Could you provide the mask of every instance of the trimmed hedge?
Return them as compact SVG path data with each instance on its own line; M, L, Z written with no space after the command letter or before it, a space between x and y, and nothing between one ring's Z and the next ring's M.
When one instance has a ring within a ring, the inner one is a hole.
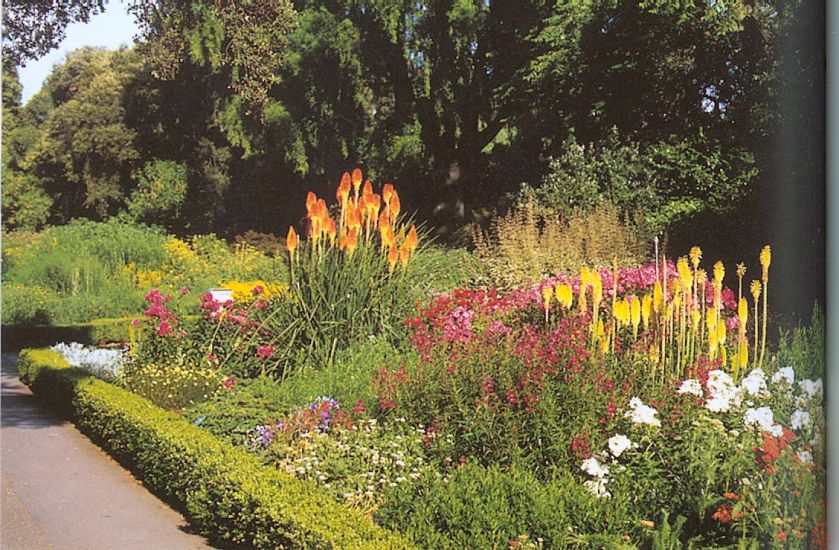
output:
M374 524L360 513L343 506L315 486L263 465L254 457L139 396L100 380L79 369L71 368L58 354L43 349L22 351L19 364L20 378L38 394L72 417L80 428L129 468L155 493L181 507L200 531L211 539L260 548L412 548L407 540Z

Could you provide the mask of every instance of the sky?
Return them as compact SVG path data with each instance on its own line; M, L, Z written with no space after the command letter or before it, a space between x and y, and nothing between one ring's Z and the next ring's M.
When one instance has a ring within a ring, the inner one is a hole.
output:
M65 39L59 47L40 59L29 61L25 67L19 70L20 79L23 86L22 101L27 102L41 87L44 81L51 71L54 64L62 62L68 52L84 46L103 46L113 50L124 44L130 46L133 42L133 38L137 31L137 27L132 16L127 13L127 4L119 0L109 0L105 12L91 18L88 23L75 23L68 26Z

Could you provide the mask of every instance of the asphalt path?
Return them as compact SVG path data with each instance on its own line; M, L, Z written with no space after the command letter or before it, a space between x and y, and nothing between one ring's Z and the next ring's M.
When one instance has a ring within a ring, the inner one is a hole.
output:
M2 394L0 398L0 546L3 550L103 550L144 549L155 550L212 548L204 538L194 533L183 516L149 493L137 479L78 431L73 424L60 418L44 407L17 378L17 356L3 354L2 359Z

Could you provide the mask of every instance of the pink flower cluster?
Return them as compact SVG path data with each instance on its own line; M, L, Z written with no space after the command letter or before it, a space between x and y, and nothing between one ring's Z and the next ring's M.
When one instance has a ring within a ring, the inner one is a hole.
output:
M162 295L159 290L155 289L147 293L144 298L150 305L144 313L145 317L157 319L157 333L161 336L166 336L174 334L174 327L177 322L176 316L166 307L165 303L171 301L171 295Z

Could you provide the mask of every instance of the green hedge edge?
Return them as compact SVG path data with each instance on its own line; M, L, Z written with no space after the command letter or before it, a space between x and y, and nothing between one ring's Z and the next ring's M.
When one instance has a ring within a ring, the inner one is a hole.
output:
M211 539L260 549L277 548L334 548L381 549L414 548L407 539L376 525L362 514L343 506L317 487L276 470L264 467L255 457L199 428L173 413L163 410L144 398L96 378L85 371L71 367L60 355L46 349L27 349L20 353L19 370L21 380L64 414L72 418L79 428L130 469L156 494L180 507L201 533Z

